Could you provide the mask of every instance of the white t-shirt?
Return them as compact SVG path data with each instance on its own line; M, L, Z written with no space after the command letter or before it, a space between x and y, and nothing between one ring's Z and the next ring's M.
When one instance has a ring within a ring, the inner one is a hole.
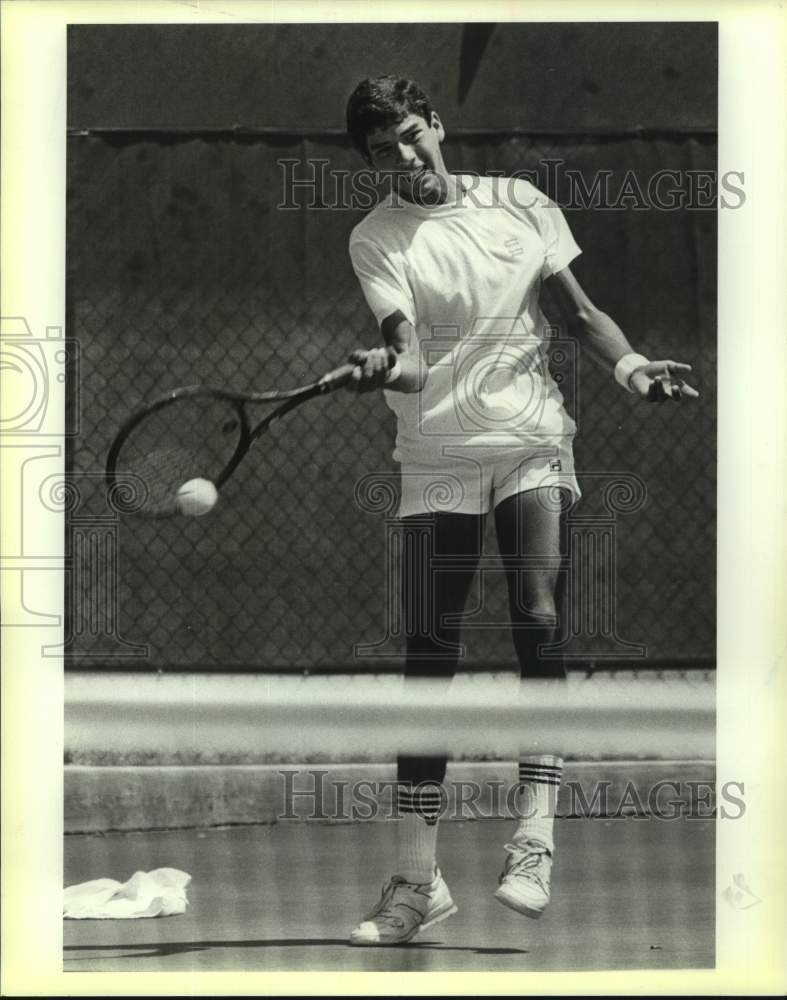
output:
M379 323L399 309L414 327L422 362L429 370L421 393L385 392L386 401L397 417L398 429L394 458L401 463L427 463L478 448L490 459L569 441L577 428L563 408L563 398L548 369L545 339L548 322L537 305L542 280L566 267L581 252L558 206L526 180L458 175L464 192L453 202L431 207L418 206L390 194L353 229L349 246L352 263L366 299Z

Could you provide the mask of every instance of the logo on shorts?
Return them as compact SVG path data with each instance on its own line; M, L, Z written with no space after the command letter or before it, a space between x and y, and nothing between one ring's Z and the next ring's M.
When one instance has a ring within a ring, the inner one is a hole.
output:
M562 472L562 465L561 460L557 459L551 459L550 462L550 470L554 472Z

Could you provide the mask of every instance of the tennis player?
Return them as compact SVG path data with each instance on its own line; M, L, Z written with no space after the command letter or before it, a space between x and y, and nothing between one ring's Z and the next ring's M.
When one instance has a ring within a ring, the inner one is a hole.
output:
M547 366L547 321L539 305L543 292L551 296L570 332L610 369L621 388L651 402L699 395L682 377L691 366L671 361L651 361L634 351L615 322L593 304L569 268L580 251L558 206L527 181L448 173L442 154L444 125L422 89L412 80L387 76L360 82L348 101L347 127L354 144L368 165L392 181L387 196L353 229L348 249L366 301L380 326L384 347L353 352L355 391L382 390L398 424L394 458L401 465L401 520L403 535L402 603L407 638L405 677L452 678L461 652L459 623L479 561L484 518L492 511L508 592L513 641L523 677L563 682L564 663L545 649L555 639L565 547L562 543L566 509L580 497L571 449L575 428ZM437 865L436 846L446 757L400 756L398 762L397 858L378 903L350 934L352 945L400 945L457 910ZM519 757L519 790L522 802L494 898L530 918L540 916L550 899L554 808L562 772L561 747Z

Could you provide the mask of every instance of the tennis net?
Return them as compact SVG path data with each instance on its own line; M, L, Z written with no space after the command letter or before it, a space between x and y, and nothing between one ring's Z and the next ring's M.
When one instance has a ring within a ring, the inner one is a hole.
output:
M513 674L463 674L450 684L424 679L405 683L397 676L170 675L163 677L87 674L68 677L67 746L74 759L94 752L174 755L192 752L195 762L209 762L210 754L259 762L336 754L339 759L385 759L406 748L420 752L441 751L463 755L498 755L551 745L564 748L573 755L640 758L709 757L713 755L714 686L712 673L688 672L672 678L631 673L589 677L572 675L565 686L543 681L521 684Z

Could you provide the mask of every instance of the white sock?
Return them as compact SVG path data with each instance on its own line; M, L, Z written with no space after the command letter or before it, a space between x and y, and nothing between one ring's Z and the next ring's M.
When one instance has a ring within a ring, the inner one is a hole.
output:
M436 865L436 849L439 815L442 804L442 791L439 785L432 785L413 788L402 786L398 787L398 805L402 816L397 821L397 860L395 874L409 882L418 883L433 882Z
M552 755L526 755L519 758L519 793L517 800L520 817L513 839L513 844L520 844L526 840L532 839L541 842L550 852L554 852L553 825L562 773L563 762L560 757Z

